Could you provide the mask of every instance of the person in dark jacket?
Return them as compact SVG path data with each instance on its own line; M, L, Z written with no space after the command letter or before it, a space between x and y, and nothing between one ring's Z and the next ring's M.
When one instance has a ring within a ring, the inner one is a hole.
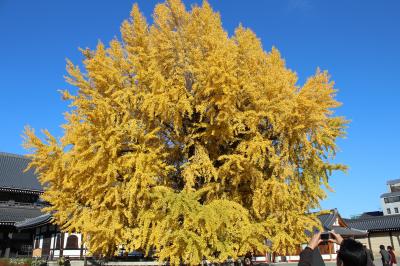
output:
M374 261L374 257L373 252L369 249L368 249L366 245L363 245L367 253L367 254L372 262Z
M340 245L340 249L337 255L337 266L372 266L374 265L369 258L365 249L361 243L352 239L348 239L344 240L340 235L333 232L330 234L334 237L328 241ZM317 250L318 246L322 241L320 237L321 233L316 233L311 239L307 247L301 252L300 256L300 260L297 266L316 266L314 262L313 263L314 250Z
M298 264L298 266L324 266L325 264L323 261L321 256L317 247L322 241L320 238L321 233L320 232L313 235L307 246L300 254L300 260Z
M366 250L363 245L359 242L353 239L346 239L341 242L340 246L340 250L338 251L337 258L337 262L342 261L343 263L341 264L337 263L338 265L349 266L362 266L373 265L372 261L368 255Z

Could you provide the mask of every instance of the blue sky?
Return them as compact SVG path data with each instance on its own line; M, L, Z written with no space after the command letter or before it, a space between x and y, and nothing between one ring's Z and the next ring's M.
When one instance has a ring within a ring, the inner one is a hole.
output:
M289 67L298 73L301 83L319 67L330 72L339 90L337 98L344 104L337 112L351 120L347 138L338 142L341 149L336 161L349 165L348 174L335 173L329 181L336 193L329 193L328 199L322 202L322 208L337 208L344 217L380 208L379 196L386 191L386 180L400 178L400 122L399 102L400 98L400 0L373 1L369 0L337 1L319 0L261 0L245 1L234 0L224 1L210 0L211 5L221 13L223 25L230 34L239 23L254 30L263 43L265 51L275 46L280 50ZM42 0L38 1L0 0L0 92L0 118L1 126L0 151L22 154L27 152L21 147L22 139L21 135L25 124L38 129L46 128L57 136L61 135L60 125L64 122L62 114L67 110L67 105L56 90L68 88L63 78L66 57L79 64L81 57L77 47L94 47L99 39L106 42L119 35L119 28L122 21L128 17L133 1L88 1L69 0L60 1ZM155 1L143 0L138 2L141 9L150 20ZM184 1L189 5L198 1Z

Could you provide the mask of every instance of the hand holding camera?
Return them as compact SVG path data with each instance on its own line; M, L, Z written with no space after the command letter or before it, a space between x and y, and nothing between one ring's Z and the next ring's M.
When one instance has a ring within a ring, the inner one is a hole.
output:
M324 242L330 242L335 243L339 245L341 244L343 240L342 236L331 231L332 232L322 232L324 233L319 232L313 235L308 245L308 247L314 250L320 244Z

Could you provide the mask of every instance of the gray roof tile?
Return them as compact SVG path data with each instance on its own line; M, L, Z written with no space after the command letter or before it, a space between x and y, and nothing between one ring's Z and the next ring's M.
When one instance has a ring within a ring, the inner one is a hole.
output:
M333 225L336 220L337 216L338 218L338 213L336 209L334 209L330 211L330 213L318 215L318 217L321 222L321 223L325 230L331 230Z
M365 218L351 219L347 219L346 222L350 227L355 228L362 230L375 231L388 231L396 229L400 229L400 215L388 215L384 216L378 216Z
M4 204L0 205L0 224L5 223L13 224L16 222L22 221L28 218L31 218L39 216L42 214L40 208L36 206L31 205L31 206L6 205L5 205Z
M39 182L35 174L33 168L28 171L24 171L27 167L30 161L29 159L23 156L8 153L0 152L0 188L7 188L24 190L35 191L43 191L42 187Z

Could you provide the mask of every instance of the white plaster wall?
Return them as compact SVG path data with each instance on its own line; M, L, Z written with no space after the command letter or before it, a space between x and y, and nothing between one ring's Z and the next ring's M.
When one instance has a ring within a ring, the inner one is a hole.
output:
M383 232L381 233L370 233L371 249L372 250L374 255L376 258L380 258L379 251L379 246L384 244L385 248L389 245L391 245L390 237L388 232Z
M73 235L77 236L78 238L78 247L80 248L82 243L81 238L81 234L77 233L64 233L64 242L63 240L64 244L63 247L65 248L67 241L68 236Z
M80 250L63 250L63 255L65 256L76 257L80 257Z
M396 252L395 252L397 256L397 252L398 253L400 254L400 232L398 231L394 231L396 232L392 232L393 246Z
M384 202L384 198L379 199L381 200L382 212L383 210L384 215L390 215L400 214L400 202L386 203ZM399 213L395 213L394 209L396 206L399 210ZM391 212L391 214L390 214L387 212L387 208L390 208Z
M55 246L55 234L52 234L51 236L50 249L53 249Z

